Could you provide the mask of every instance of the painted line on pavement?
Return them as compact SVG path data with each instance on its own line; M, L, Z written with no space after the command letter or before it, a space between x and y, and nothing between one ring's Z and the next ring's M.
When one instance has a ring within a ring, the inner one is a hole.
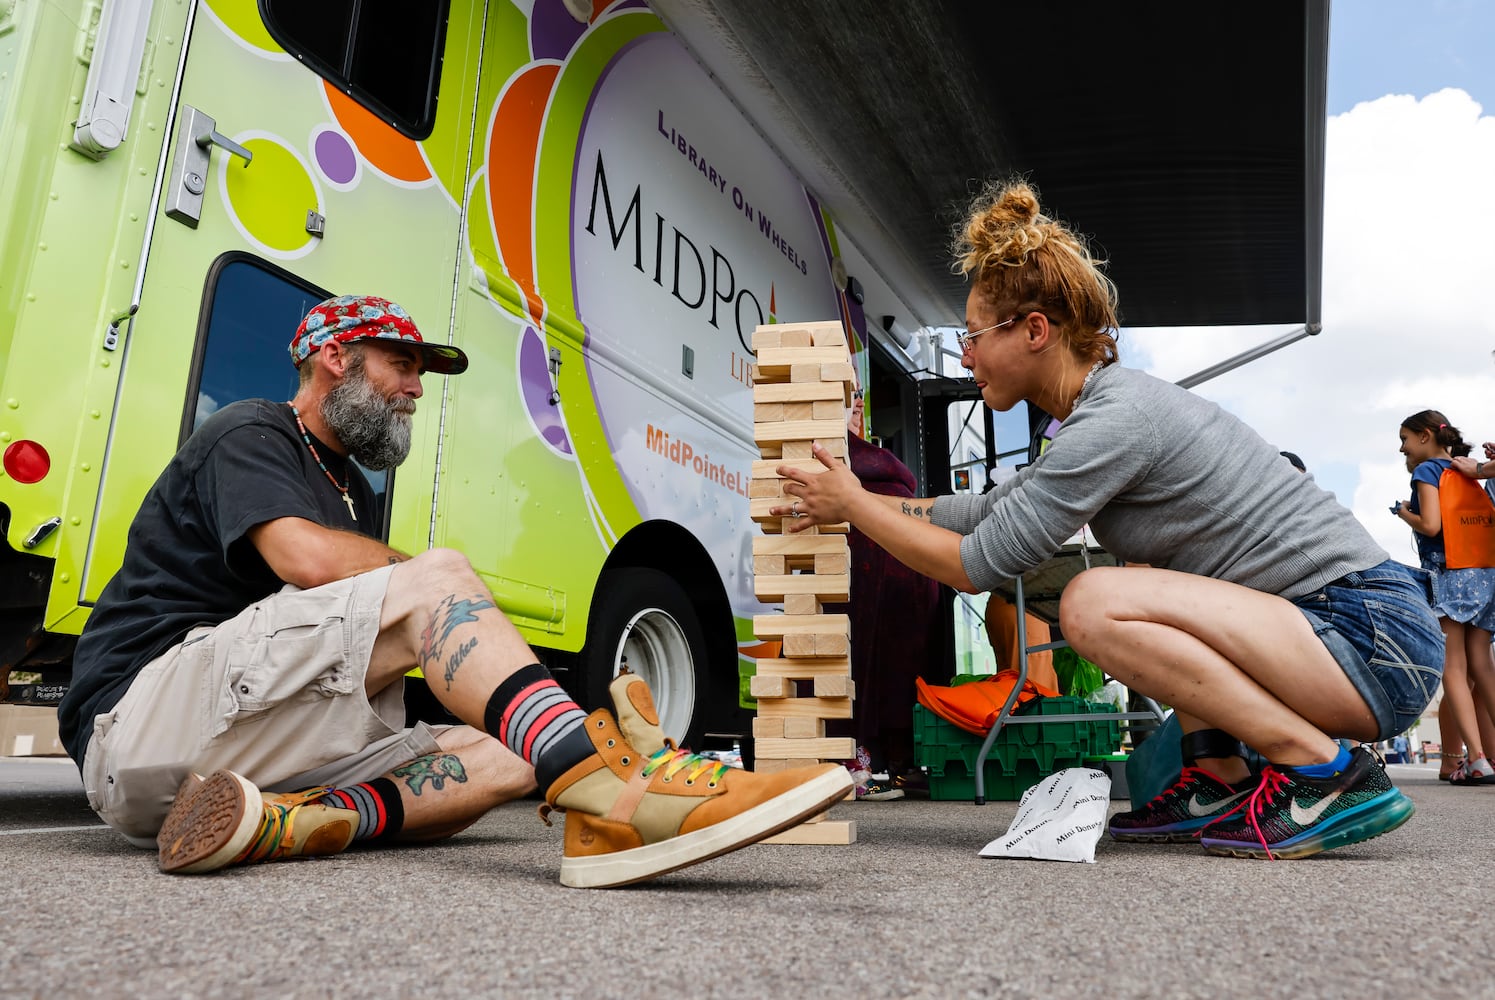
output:
M102 824L91 826L34 828L14 830L0 830L0 836L9 835L20 835L63 832L99 831L110 830L108 826Z

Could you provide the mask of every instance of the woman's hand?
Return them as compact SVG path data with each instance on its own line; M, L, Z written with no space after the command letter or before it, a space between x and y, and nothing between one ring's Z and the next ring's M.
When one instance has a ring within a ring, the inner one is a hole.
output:
M856 477L845 464L835 458L822 446L814 444L811 455L825 468L825 472L813 472L791 465L779 465L775 471L785 480L783 491L786 495L796 498L792 503L771 508L770 514L796 518L786 527L789 532L799 532L816 525L837 523L852 520L852 511L857 501L865 492Z

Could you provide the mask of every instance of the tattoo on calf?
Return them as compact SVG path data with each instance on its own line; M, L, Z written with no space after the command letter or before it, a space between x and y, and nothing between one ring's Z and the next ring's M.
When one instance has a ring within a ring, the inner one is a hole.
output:
M425 756L393 769L391 773L404 781L415 796L419 798L428 780L435 791L442 791L448 778L457 783L467 783L467 774L459 758L455 755L442 753Z
M423 670L429 674L443 658L446 640L459 625L478 621L477 612L496 607L491 601L482 598L460 599L455 594L444 597L438 604L430 621L422 633L418 661ZM457 670L477 641L475 637L459 647L447 661L444 671L448 691Z

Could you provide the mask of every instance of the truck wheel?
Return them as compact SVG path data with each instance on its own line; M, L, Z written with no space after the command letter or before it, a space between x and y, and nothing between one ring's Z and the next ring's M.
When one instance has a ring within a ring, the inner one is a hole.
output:
M680 743L693 745L700 737L697 708L705 706L708 654L696 611L679 583L663 572L649 568L627 567L606 573L598 582L582 663L589 705L611 707L606 688L623 665L646 681L653 695L665 734Z

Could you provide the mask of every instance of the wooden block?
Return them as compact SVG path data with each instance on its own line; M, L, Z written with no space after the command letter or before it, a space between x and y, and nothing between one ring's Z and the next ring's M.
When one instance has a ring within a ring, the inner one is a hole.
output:
M849 586L850 578L848 574L826 575L808 573L783 575L758 575L754 581L754 593L758 600L767 603L781 602L787 594L803 594L814 595L824 602L843 603L849 600Z
M783 732L782 737L788 739L817 739L826 737L826 729L825 720L821 718L810 718L788 717L781 720L771 717L775 721L782 721Z
M755 739L766 738L783 738L785 733L787 719L783 717L770 717L758 716L753 719L753 735Z
M831 719L853 718L854 702L851 698L786 697L788 698L762 698L758 704L758 716L764 718ZM836 678L816 677L816 681L827 680ZM786 678L787 683L794 683Z
M836 377L829 378L819 377L813 379L793 377L793 369L798 366L818 368L817 377L828 366L845 365L847 370L846 379L851 378L848 355L844 345L823 347L792 345L787 342L797 334L783 333L780 338L783 346L755 349L755 362L760 371L771 378L789 376L790 381L837 381ZM803 339L810 340L808 334L804 334Z
M760 423L786 420L785 411L785 404L776 402L754 402L754 423ZM811 403L812 411L815 404Z
M756 327L754 338L755 350L757 331L768 330L778 331L781 335L791 331L807 331L816 346L839 346L845 344L845 332L840 320L823 320L795 323L781 323Z
M805 594L786 594L783 599L785 613L791 615L817 615L823 613L822 601L817 595Z
M801 824L759 842L765 844L792 845L844 846L855 843L857 838L856 824L855 820L827 820L823 822Z
M845 461L847 450L846 436L842 434L832 438L814 438L814 443L819 445L833 457ZM810 423L823 423L817 420Z
M855 688L854 681L848 676L831 676L818 676L813 679L815 699L855 699Z
M810 404L811 410L810 419L833 419L845 417L845 407L840 399L816 401ZM755 412L755 420L764 418L757 417Z
M752 542L752 555L781 555L800 558L800 565L813 565L814 556L825 554L849 556L849 547L846 538L802 535L793 535L775 539L761 538L754 538Z
M768 675L750 677L750 692L753 697L759 699L783 699L792 698L795 692L793 680L784 677Z
M815 402L795 402L783 404L783 421L810 421L815 419L814 414ZM830 419L844 418L844 407L837 413L829 414Z
M751 340L752 350L756 352L766 348L770 349L780 347L782 343L782 328L776 325L764 325L756 328Z
M844 400L845 388L841 383L812 381L796 383L784 382L765 382L755 385L752 390L755 403L767 404L772 403Z
M757 759L810 758L824 760L845 760L854 757L856 740L852 737L828 737L819 739L764 739L755 741L755 751Z
M779 614L754 615L753 624L755 633L759 639L779 638L794 634L811 634L822 632L849 634L849 616L845 614L827 614L808 616L791 616Z
M839 360L822 364L820 381L827 382L841 381L847 384L848 396L850 391L850 384L855 378L853 366L849 360Z
M824 365L818 364L799 364L790 366L788 372L788 380L793 383L819 383L823 381L820 376Z
M789 769L789 762L786 760L756 760L753 768L754 773L767 774L780 772Z
M801 325L790 325L785 329L781 329L780 334L781 347L786 349L795 348L806 349L815 346L813 331Z
M813 572L815 576L847 576L849 582L849 553L825 553L814 556Z
M755 577L760 575L765 576L779 576L786 573L785 557L779 556L754 556L753 565Z
M761 458L765 460L779 460L782 456L782 446L777 443L765 443L759 446L760 454Z
M849 635L837 633L819 633L814 636L815 642L815 651L813 655L817 657L849 655ZM786 650L786 655L794 655L789 653Z
M791 462L815 461L818 466L818 460L813 457L810 441L798 440L800 441L785 441L779 444L781 458ZM768 449L772 444L760 445L760 450L764 457L769 458Z
M838 632L827 632L823 633L795 633L782 636L782 653L785 658L806 657L837 657L849 655L849 636Z
M769 478L765 479L753 479L749 481L749 498L777 498L783 496L783 486L784 480L780 478Z
M829 441L839 439L844 456L846 427L843 420L786 420L754 424L754 441L759 444L797 442L823 439ZM832 444L826 444L827 451L832 451Z
M794 659L782 657L763 657L755 661L758 676L780 676L795 679L811 679L824 676L849 675L851 667L849 657L813 659Z

